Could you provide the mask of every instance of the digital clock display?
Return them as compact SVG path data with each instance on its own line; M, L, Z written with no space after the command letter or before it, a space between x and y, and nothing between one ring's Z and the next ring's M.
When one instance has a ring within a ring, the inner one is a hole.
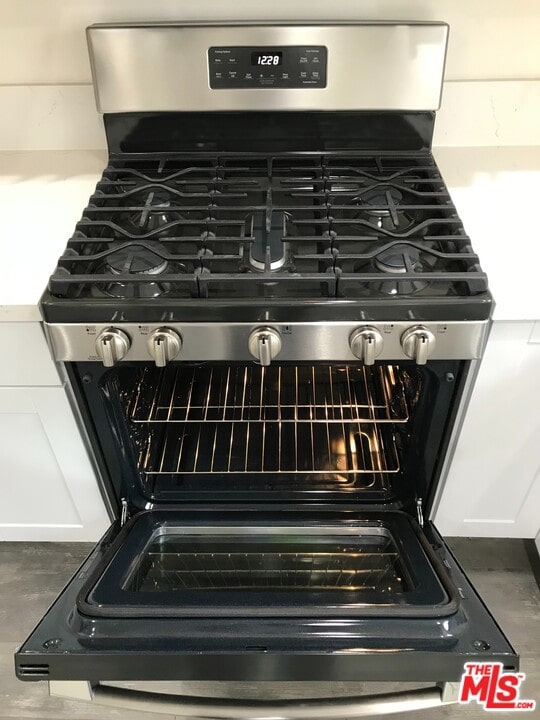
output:
M256 51L251 53L251 64L254 66L278 66L282 64L283 54L281 51L266 50L264 51Z
M267 90L282 88L299 88L307 90L327 87L327 47L318 45L281 45L277 43L272 45L228 46L209 46L208 51L208 76L210 88L217 90L248 88L263 92Z

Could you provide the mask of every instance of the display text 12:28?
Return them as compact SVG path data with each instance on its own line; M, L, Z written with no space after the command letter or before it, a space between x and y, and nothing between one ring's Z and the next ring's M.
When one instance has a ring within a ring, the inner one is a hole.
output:
M259 65L276 66L282 64L282 52L264 53L256 52L252 54L251 60L252 65Z

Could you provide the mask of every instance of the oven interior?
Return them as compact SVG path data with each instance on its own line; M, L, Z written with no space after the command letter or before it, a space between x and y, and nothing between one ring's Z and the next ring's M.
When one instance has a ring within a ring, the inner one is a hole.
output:
M430 374L417 366L380 365L372 367L360 365L274 365L264 368L253 363L242 365L171 365L163 369L146 366L116 370L105 379L105 394L116 399L126 447L144 496L159 503L197 498L213 500L315 498L331 495L344 501L351 495L364 502L386 503L403 497L408 456L424 415L417 408L426 398Z
M98 385L102 405L107 415L124 487L131 486L130 497L140 497L141 510L123 530L122 543L110 551L107 566L88 582L80 602L84 612L142 614L271 613L302 614L322 606L337 614L431 612L453 608L453 591L414 517L417 498L425 490L436 460L433 433L443 436L442 418L448 419L449 373L441 366L420 367L413 363L364 365L222 364L170 364L162 370L141 362L105 371ZM207 514L204 522L193 512Z

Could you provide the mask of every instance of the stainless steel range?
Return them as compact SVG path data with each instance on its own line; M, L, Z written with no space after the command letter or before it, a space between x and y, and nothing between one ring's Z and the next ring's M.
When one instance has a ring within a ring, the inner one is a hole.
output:
M448 29L444 23L297 25L183 25L174 24L92 25L88 34L98 109L103 113L110 160L49 282L40 304L51 349L67 378L96 466L112 526L15 656L17 675L23 680L49 679L52 694L175 714L211 718L351 717L433 706L456 700L456 687L467 661L500 661L509 672L518 670L517 656L434 526L433 517L488 332L493 304L486 279L430 151L441 91ZM367 681L394 690L373 696L359 693Z

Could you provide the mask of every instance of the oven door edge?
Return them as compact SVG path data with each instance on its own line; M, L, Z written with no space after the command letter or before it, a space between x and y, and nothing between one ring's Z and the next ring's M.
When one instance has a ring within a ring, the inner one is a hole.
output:
M391 682L459 682L465 662L501 662L507 671L517 671L519 662L517 655L434 526L428 522L423 530L460 595L459 608L455 616L436 618L330 618L326 617L292 618L216 618L158 619L159 623L169 623L177 641L167 648L159 638L154 639L148 618L131 618L124 620L132 626L128 637L109 631L116 622L84 617L77 610L77 598L88 577L101 562L120 529L117 522L109 529L15 655L16 674L22 680L83 681L155 680L266 681ZM401 636L402 641L393 648L386 638Z

